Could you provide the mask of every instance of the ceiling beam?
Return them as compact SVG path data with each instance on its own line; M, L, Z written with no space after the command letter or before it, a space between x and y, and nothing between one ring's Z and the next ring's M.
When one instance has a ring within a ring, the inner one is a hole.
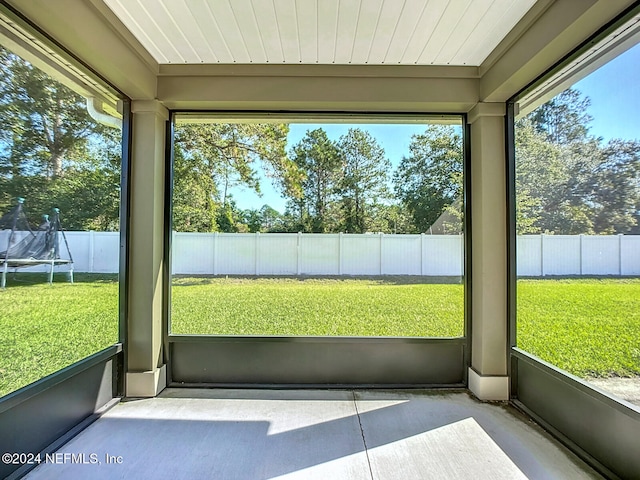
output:
M325 66L321 69L299 66L284 75L281 69L272 69L268 66L254 66L247 72L239 74L237 68L230 69L226 74L210 75L163 75L158 78L158 98L170 109L200 109L247 110L266 109L308 111L361 111L465 113L478 102L479 79L452 75L425 77L406 75L403 68L390 66L384 69L384 76L378 66L344 69ZM319 70L323 70L323 75L318 75Z

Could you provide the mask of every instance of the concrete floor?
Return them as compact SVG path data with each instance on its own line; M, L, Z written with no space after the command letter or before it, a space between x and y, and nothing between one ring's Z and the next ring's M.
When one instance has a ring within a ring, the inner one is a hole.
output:
M598 479L598 475L526 417L508 405L481 403L464 391L310 391L167 389L157 398L123 401L65 445L51 462L41 464L25 478L31 479L228 479L267 479L271 478L324 479Z

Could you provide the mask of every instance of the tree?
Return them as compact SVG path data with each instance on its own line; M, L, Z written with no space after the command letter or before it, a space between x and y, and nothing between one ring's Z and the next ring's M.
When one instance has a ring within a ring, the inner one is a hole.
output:
M174 168L174 228L179 231L237 231L241 224L242 213L230 201L232 187L241 185L260 193L259 168L287 195L296 198L301 195L301 175L297 166L287 156L285 150L288 124L201 123L180 125L176 128Z
M594 118L587 113L591 102L589 98L583 96L581 92L570 87L530 113L528 118L532 123L537 132L542 133L548 142L565 145L570 143L583 141L587 139L589 130L589 124Z
M369 133L358 128L350 128L347 134L340 137L338 144L342 162L342 176L338 184L337 192L340 198L341 222L341 228L347 233L366 233L370 228L375 207L379 202L388 196L388 176L391 165L390 161L385 157L385 152Z
M248 232L253 233L262 231L262 221L259 209L247 209L243 211L242 216L244 224L248 227Z
M518 122L516 130L516 177L517 203L517 230L518 234L531 233L565 234L567 235L596 233L593 222L593 204L591 200L595 178L594 173L601 154L597 139L592 138L569 144L558 144L548 141L544 133L536 130L535 126L528 118Z
M336 144L329 139L325 131L321 129L307 131L304 138L291 149L291 156L293 160L305 176L302 182L302 197L297 200L297 205L303 224L307 223L309 232L325 233L334 227L329 216L329 208L335 194L340 175L340 153Z
M230 195L226 201L226 203L220 206L216 220L218 231L228 233L246 233L250 230L244 222L243 212L238 208L236 203Z
M397 197L411 216L418 233L428 232L440 217L446 213L448 220L440 227L441 233L457 233L461 231L463 171L462 135L451 126L437 125L429 125L424 134L413 136L409 147L410 155L402 159L394 175L394 183Z
M47 195L49 204L60 208L61 221L66 230L76 230L119 231L119 221L121 166L121 145L120 130L108 129L98 138L94 137L90 138L87 150L66 167L63 175L50 183Z
M604 145L600 139L588 134L591 118L587 111L590 101L575 89L569 89L516 123L516 178L517 200L517 233L598 234L631 233L637 225L640 200L640 144L636 141L612 140Z
M192 152L189 159L185 158L184 150L176 145L174 152L173 179L173 204L172 227L174 231L189 232L211 232L219 230L217 221L220 204L218 200L217 187L212 176L207 169L207 161L197 152Z
M265 204L259 209L246 209L242 214L242 220L250 233L263 232L271 232L276 233L285 231L283 215L270 206Z
M121 140L119 132L100 125L91 118L86 109L86 100L19 57L0 47L0 65L4 74L0 79L0 209L5 210L15 202L15 197L26 197L28 211L36 223L40 214L50 213L52 207L60 207L64 227L68 229L117 229L119 225L119 199Z
M0 61L4 75L0 90L0 119L2 130L11 132L8 163L12 166L12 174L39 174L44 173L47 178L54 178L63 175L63 164L67 157L85 146L89 137L94 134L101 134L107 129L91 119L87 112L85 99L22 59L0 47Z
M283 215L279 212L270 206L265 204L261 208L259 212L260 216L261 227L261 231L266 232L281 232L285 230Z
M375 205L375 210L373 214L370 227L371 231L392 234L408 234L416 232L416 228L413 223L413 219L409 213L402 205L394 203L380 203Z
M610 141L600 149L600 154L593 173L593 179L590 190L591 195L587 199L591 206L594 231L599 234L632 233L638 224L638 215L640 211L640 142L615 139Z

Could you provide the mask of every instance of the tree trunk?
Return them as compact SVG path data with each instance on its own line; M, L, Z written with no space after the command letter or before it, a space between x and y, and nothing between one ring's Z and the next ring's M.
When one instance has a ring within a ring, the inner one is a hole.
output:
M62 174L62 167L63 155L58 152L52 152L50 160L52 176L54 178L60 177Z

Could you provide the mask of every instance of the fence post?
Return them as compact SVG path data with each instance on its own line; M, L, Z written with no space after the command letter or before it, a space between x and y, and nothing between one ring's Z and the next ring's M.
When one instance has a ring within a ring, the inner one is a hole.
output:
M297 235L297 265L296 267L297 275L301 275L301 250L302 236L302 232L298 232Z
M256 231L255 238L255 275L258 276L259 274L259 245L260 233Z
M343 232L339 232L338 256L339 266L338 271L339 269L339 275L342 275L343 273Z
M618 257L619 271L619 275L622 276L623 272L623 267L622 246L622 242L623 234L618 234Z
M425 234L421 232L420 237L420 270L421 276L425 276L425 260L424 262L425 248L424 246L425 242Z
M541 276L544 277L545 275L545 270L544 253L545 249L544 248L545 238L545 234L540 234L541 240L540 244L541 254Z
M583 254L584 256L583 249L583 234L580 234L579 237L579 273L582 277L583 273Z
M175 256L176 248L176 231L172 229L171 234L171 243L172 247L171 248L170 269L170 276L173 276L175 274L176 266L176 254Z
M459 234L460 242L460 262L459 266L460 270L460 274L463 278L466 274L464 266L465 240L464 232ZM517 262L516 265L517 267Z
M214 233L213 244L213 275L217 275L217 270L218 270L217 266L218 260L218 247L219 249L218 241L219 234L217 232Z
M379 274L383 276L383 238L384 234L381 232L379 233L380 243L380 248L379 267Z
M94 272L94 258L95 254L94 235L95 231L91 230L89 232L89 272L92 273Z

